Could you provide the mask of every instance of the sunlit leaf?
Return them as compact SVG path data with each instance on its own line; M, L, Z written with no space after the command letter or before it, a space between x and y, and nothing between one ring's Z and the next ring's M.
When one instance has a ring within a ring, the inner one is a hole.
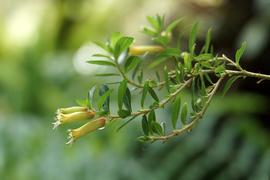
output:
M119 74L115 73L102 73L100 74L95 74L95 76L102 77L103 77L106 76L104 77L109 76L121 76Z
M240 48L241 49L238 49L235 55L235 60L237 65L239 65L240 59L242 56L246 48L247 44L246 42L243 42Z
M168 33L172 31L183 19L184 18L181 18L177 19L172 22L168 25L166 29L166 33Z
M212 33L212 29L210 28L207 32L205 43L204 50L205 53L208 53L209 51L210 44L211 40Z
M194 23L196 24L193 24L192 29L190 33L188 46L189 48L190 53L193 54L194 52L194 47L196 39L198 27L198 23Z
M100 60L91 60L86 62L90 64L100 65L111 66L115 67L116 66L115 63L111 62L112 61Z
M114 51L114 57L117 59L121 53L128 49L129 47L133 42L134 38L130 37L121 37L116 43Z

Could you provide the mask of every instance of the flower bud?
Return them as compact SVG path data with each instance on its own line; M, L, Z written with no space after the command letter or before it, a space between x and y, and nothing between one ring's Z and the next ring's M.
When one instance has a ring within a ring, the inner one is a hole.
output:
M88 107L76 106L73 107L63 108L58 109L57 112L57 113L61 113L66 114L76 112L83 111L87 111L88 109Z
M78 108L80 107L72 107L74 108L69 108L59 109L57 112L55 120L57 120L53 123L52 124L54 125L53 129L54 129L60 125L62 124L79 121L82 120L92 118L95 116L95 112L87 109L88 110L82 109L85 107ZM68 114L65 114L66 112ZM79 111L82 110L84 111ZM63 113L64 111L65 113ZM78 111L75 111L76 110Z
M146 53L152 54L157 53L159 53L165 50L164 49L162 46L153 45L151 46L133 46L129 48L129 55L134 55L132 56L139 55L144 55Z
M95 131L99 129L104 127L106 122L106 118L104 117L100 117L100 118L93 120L76 129L69 130L69 137L68 135L69 141L65 144L71 144L79 138L87 134Z

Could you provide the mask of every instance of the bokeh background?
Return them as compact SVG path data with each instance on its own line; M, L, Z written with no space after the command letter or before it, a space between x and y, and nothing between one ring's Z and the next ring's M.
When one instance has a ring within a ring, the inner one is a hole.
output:
M141 26L146 24L145 15L165 14L167 22L184 15L186 21L173 32L176 36L196 21L200 22L198 45L202 44L208 27L213 27L213 42L216 51L224 53L233 58L235 50L245 39L249 44L242 62L244 68L252 71L270 74L270 0L264 0L132 0L23 0L0 0L0 180L24 180L37 179L52 180L93 179L97 180L140 179L158 180L173 179L193 180L202 179L243 179L266 180L270 178L270 82L264 81L258 85L254 79L245 79L236 83L225 98L216 97L202 122L189 134L172 140L164 144L159 143L149 144L140 143L135 139L142 133L139 120L133 122L116 134L115 130L118 124L87 136L77 142L72 147L66 146L66 126L53 132L51 124L56 108L74 105L76 99L84 98L92 85L105 81L92 76L97 72L103 72L107 70L84 63L99 49L90 42L97 40L105 40L115 30L131 36L136 36L136 44L147 44L150 40L139 32ZM169 119L170 110L166 110L160 117Z

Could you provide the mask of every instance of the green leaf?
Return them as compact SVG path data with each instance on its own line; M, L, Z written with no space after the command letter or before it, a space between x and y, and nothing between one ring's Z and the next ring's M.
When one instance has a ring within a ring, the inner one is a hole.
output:
M76 102L79 106L88 107L89 103L89 101L86 97L86 99L77 99Z
M112 60L112 57L108 55L100 54L94 54L91 56L95 57L99 57L106 58L110 60Z
M149 127L146 115L143 115L142 120L142 128L145 135L148 136L149 134Z
M115 63L111 62L112 61L100 60L91 60L86 62L90 64L100 65L111 66L116 67Z
M153 111L152 109L148 115L148 119L149 123L154 122L156 121L156 117L154 109Z
M118 107L121 111L123 103L123 102L127 87L127 80L123 80L120 84L118 90Z
M148 21L151 25L156 31L157 32L161 31L160 30L160 26L161 27L160 23L156 18L151 16L147 16L147 19Z
M203 53L205 54L201 54L193 58L198 61L203 61L208 60L213 58L213 55L209 53Z
M137 78L138 78L138 82L141 83L142 83L144 74L143 68L142 70L141 68L140 73Z
M168 33L172 32L175 27L184 19L182 18L178 18L180 19L177 19L172 22L168 25L166 29L166 33Z
M209 29L208 30L206 37L205 45L204 47L205 49L204 50L206 54L207 52L208 54L210 45L212 33L212 29L211 28Z
M219 65L219 66L215 68L215 73L218 74L223 74L221 73L225 72L226 69L225 69L224 65Z
M128 111L129 109L130 113L132 111L131 102L131 94L129 89L127 86L126 91L126 92L124 96L124 101L123 99L124 104Z
M127 121L120 126L116 131L118 132L119 131L125 126L137 117L137 115L136 115L132 117ZM122 109L122 111L123 111L123 110ZM127 117L127 116L126 115L126 117Z
M118 43L118 41L122 36L123 35L119 32L115 32L111 34L113 35L110 36L110 41L109 39L111 49L113 49L114 51L117 41Z
M159 57L180 57L181 56L180 53L181 53L179 49L177 48L166 48L165 50L160 53Z
M125 118L127 117L132 113L130 111L122 109L120 109L118 110L118 114L121 118Z
M144 32L142 33L146 33L144 34L151 36L156 36L157 34L157 32L156 31L146 27L144 27L142 31Z
M145 82L142 93L141 102L141 107L145 106L144 105L145 99L149 88L149 84L148 83L150 82L146 81L148 82Z
M94 86L88 91L88 94L89 106L91 110L94 106L93 104L94 100L94 96L96 88L96 86Z
M130 56L126 61L124 68L125 68L125 72L127 72L131 70L137 66L141 61L141 59L139 57L135 56Z
M240 59L242 56L246 48L247 44L246 42L243 42L240 48L241 49L238 49L235 55L235 60L237 65L239 65Z
M151 123L151 127L153 131L153 132L159 135L162 135L163 134L163 130L161 126L158 122L153 122Z
M117 59L121 53L128 49L129 47L133 42L134 38L130 37L121 37L117 42L115 46L114 53L114 57Z
M190 33L188 47L189 45L189 50L192 55L194 54L194 47L196 39L198 27L198 23L197 23L193 24L193 25L192 29Z
M182 108L181 115L181 120L182 124L186 124L188 110L187 103L185 103Z
M105 112L109 112L110 111L109 109L110 97L112 90L113 89L109 89L108 86L104 85L103 84L100 88L99 93L100 96L97 102L98 109L102 109L100 108L103 107L103 109Z
M160 83L160 76L158 72L156 70L155 74L157 78L157 79Z
M163 72L164 79L165 81L165 85L168 92L170 93L169 77L168 74L167 66L165 66Z
M121 76L119 74L115 73L102 73L100 74L95 74L95 76L102 77L103 77L106 76L104 77L109 76Z
M189 70L191 70L192 66L192 55L188 53L182 53L184 57L183 56L184 62L184 67L188 69Z
M200 74L200 87L199 88L201 96L203 96L207 95L205 81L203 74Z
M180 110L181 104L181 100L180 96L177 96L174 101L172 105L172 123L174 130L176 127L178 118Z
M138 63L132 73L132 79L133 81L136 76L142 64L141 62L139 63Z
M109 52L109 48L108 47L105 43L98 41L94 41L95 44L106 51Z
M148 91L149 93L155 101L159 102L159 98L158 97L153 89L153 87L152 89L149 85Z
M153 68L159 65L167 60L167 58L165 57L161 57L154 60L156 61L153 62L148 66L149 68Z
M150 140L151 139L147 136L141 136L137 138L139 141L144 143Z
M151 39L156 43L161 44L159 45L165 46L169 43L170 39L169 40L168 36L158 36Z
M234 76L230 78L225 84L223 89L222 96L224 96L230 88L235 81L242 76Z

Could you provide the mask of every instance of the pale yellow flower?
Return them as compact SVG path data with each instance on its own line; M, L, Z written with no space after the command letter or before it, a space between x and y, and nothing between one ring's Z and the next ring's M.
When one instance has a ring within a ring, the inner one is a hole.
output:
M104 127L106 122L106 118L104 117L100 117L100 118L93 120L76 129L68 130L69 134L68 139L69 137L69 141L65 144L71 144L79 138L87 134L95 131Z
M58 110L57 111L55 119L55 122L51 123L54 125L53 128L54 129L58 127L59 125L67 123L74 122L86 119L89 119L94 117L96 113L94 111L90 110L86 107L72 107L70 108L62 108Z

